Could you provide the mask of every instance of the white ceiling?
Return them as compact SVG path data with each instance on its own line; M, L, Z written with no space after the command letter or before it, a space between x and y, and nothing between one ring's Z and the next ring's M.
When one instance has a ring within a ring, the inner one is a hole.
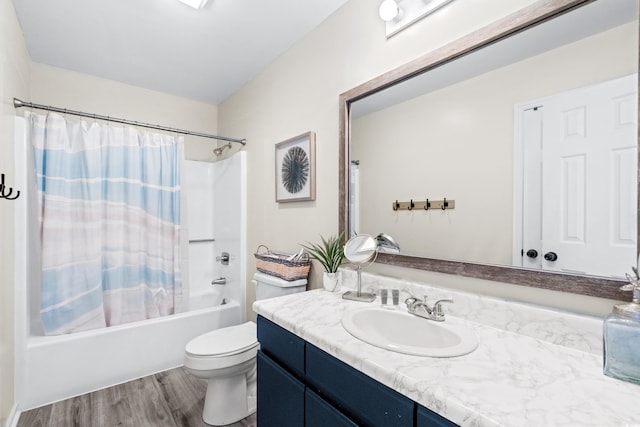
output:
M29 52L33 61L126 83L137 86L217 104L224 100L250 80L281 54L303 37L348 0L210 0L204 9L196 10L174 0L12 0L23 30Z

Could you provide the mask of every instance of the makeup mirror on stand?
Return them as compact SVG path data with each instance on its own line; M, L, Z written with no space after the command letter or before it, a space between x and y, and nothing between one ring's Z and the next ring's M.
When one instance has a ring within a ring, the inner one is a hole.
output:
M356 291L349 291L343 294L342 298L345 299L364 302L370 302L374 301L376 297L376 293L370 293L362 292L361 287L361 269L373 263L375 260L379 251L386 252L399 252L399 245L388 235L381 233L375 238L369 235L363 234L352 237L345 245L344 250L345 256L357 269L357 284Z

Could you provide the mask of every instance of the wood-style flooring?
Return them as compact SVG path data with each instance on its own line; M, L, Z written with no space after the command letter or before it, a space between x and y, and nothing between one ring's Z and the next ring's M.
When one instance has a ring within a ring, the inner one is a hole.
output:
M17 427L113 427L117 426L138 427L208 427L202 419L206 382L189 374L182 368L177 368L49 405L23 412L20 417ZM257 427L257 422L254 414L239 422L229 425L233 427Z

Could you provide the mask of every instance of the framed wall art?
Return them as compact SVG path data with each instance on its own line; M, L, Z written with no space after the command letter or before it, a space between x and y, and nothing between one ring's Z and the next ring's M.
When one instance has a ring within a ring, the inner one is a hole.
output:
M315 132L308 132L303 134L279 143L275 145L276 191L276 202L310 201L315 200Z

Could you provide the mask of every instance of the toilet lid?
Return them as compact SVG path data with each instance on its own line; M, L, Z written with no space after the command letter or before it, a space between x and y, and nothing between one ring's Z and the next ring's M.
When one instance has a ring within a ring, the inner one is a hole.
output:
M221 356L239 353L251 348L257 345L257 339L256 324L253 322L247 322L243 324L219 329L206 333L195 338L188 342L185 348L186 352L195 356Z

